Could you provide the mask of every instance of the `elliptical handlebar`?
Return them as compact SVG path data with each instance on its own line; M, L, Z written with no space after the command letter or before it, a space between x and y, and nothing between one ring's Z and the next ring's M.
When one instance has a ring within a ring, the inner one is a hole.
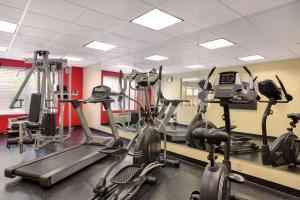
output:
M204 85L203 90L206 91L208 90L208 84L210 79L216 68L216 66L214 66L209 73L207 77Z
M288 102L293 100L293 96L287 93L286 89L283 83L279 77L278 75L275 75L276 78L279 83L282 90L284 94L287 101Z
M244 70L248 73L249 77L249 90L254 90L254 79L252 73L248 68L247 66L243 66Z

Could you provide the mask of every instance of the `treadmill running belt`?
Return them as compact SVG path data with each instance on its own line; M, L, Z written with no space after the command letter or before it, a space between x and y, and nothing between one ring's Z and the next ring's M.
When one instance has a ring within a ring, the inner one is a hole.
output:
M48 187L55 183L72 174L82 169L87 166L100 160L108 156L97 151L103 147L92 145L81 145L74 148L53 154L54 155L37 158L37 160L27 164L26 161L23 166L22 163L19 166L17 165L7 169L7 177L12 177L8 174L15 176L19 176L30 179L38 181L40 185Z
M39 178L39 176L47 173L53 170L66 166L70 166L79 160L79 159L84 157L95 153L99 150L99 146L89 145L81 145L81 146L70 151L67 151L49 158L50 159L45 159L35 163L19 168L15 170L15 174L21 174L35 178Z

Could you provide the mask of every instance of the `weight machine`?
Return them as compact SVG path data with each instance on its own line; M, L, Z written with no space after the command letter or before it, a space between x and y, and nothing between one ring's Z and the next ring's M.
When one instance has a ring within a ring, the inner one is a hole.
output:
M70 138L72 129L71 124L71 104L68 105L68 133L64 135L64 125L63 121L65 109L65 105L62 101L65 99L71 99L71 67L67 66L67 59L49 59L49 51L39 50L34 52L34 56L33 59L25 59L25 62L32 63L32 67L25 78L9 107L10 109L21 108L24 99L19 98L28 82L35 72L37 75L37 94L41 95L40 102L41 100L37 123L28 121L23 118L15 122L19 127L19 138L7 140L8 148L10 144L19 144L20 152L24 151L23 146L26 142L25 138L28 137L33 140L35 149L37 150L53 142L57 142L62 143ZM59 126L57 131L56 124L56 115L59 111ZM66 72L68 79L68 88L64 84L64 76ZM34 135L29 134L28 130L35 131ZM60 109L58 109L57 97L60 101L59 105ZM27 136L24 137L24 131ZM18 106L15 105L19 102ZM55 91L55 86L57 86Z

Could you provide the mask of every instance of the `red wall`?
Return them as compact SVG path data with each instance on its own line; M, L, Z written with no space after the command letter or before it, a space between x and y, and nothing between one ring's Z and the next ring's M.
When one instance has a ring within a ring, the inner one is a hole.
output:
M73 98L80 99L82 98L83 92L83 69L79 67L72 67L72 90L74 90L78 91L78 96L73 96ZM7 59L1 59L0 57L0 66L5 66L30 68L32 64L24 63L24 61ZM14 114L12 115L0 115L0 133L5 133L7 129L8 123L8 118L12 118L26 115L24 114ZM76 126L80 125L79 119L74 109L72 107L72 123L71 121L72 126ZM68 107L66 104L64 119L64 125L67 125L68 121L67 112L68 114ZM64 80L66 85L68 85L68 82L67 75L65 75Z

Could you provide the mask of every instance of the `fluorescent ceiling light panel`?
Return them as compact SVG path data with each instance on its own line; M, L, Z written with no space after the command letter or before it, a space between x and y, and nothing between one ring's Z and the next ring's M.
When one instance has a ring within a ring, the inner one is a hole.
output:
M81 58L68 56L64 56L63 59L67 59L69 61L80 61L83 59Z
M153 55L153 56L146 57L145 59L155 61L159 61L169 59L168 57L161 56L157 55Z
M7 51L7 47L0 46L0 52L6 52Z
M265 59L265 58L259 55L251 55L253 56L248 56L239 58L237 59L244 61L251 61Z
M185 66L185 68L195 69L199 68L203 68L205 66L201 65L188 65L190 66Z
M84 47L91 48L104 51L108 51L116 47L115 45L108 44L95 41L93 41L89 43L84 46Z
M184 21L180 19L164 12L158 9L154 9L150 11L141 16L140 16L133 20L131 22L147 27L154 30L159 30L167 27L182 21Z
M234 45L235 44L227 40L223 39L218 39L216 40L215 40L199 44L200 46L210 49L214 49L230 46Z
M17 27L17 24L7 22L3 21L0 21L0 31L4 32L13 33L14 33Z

